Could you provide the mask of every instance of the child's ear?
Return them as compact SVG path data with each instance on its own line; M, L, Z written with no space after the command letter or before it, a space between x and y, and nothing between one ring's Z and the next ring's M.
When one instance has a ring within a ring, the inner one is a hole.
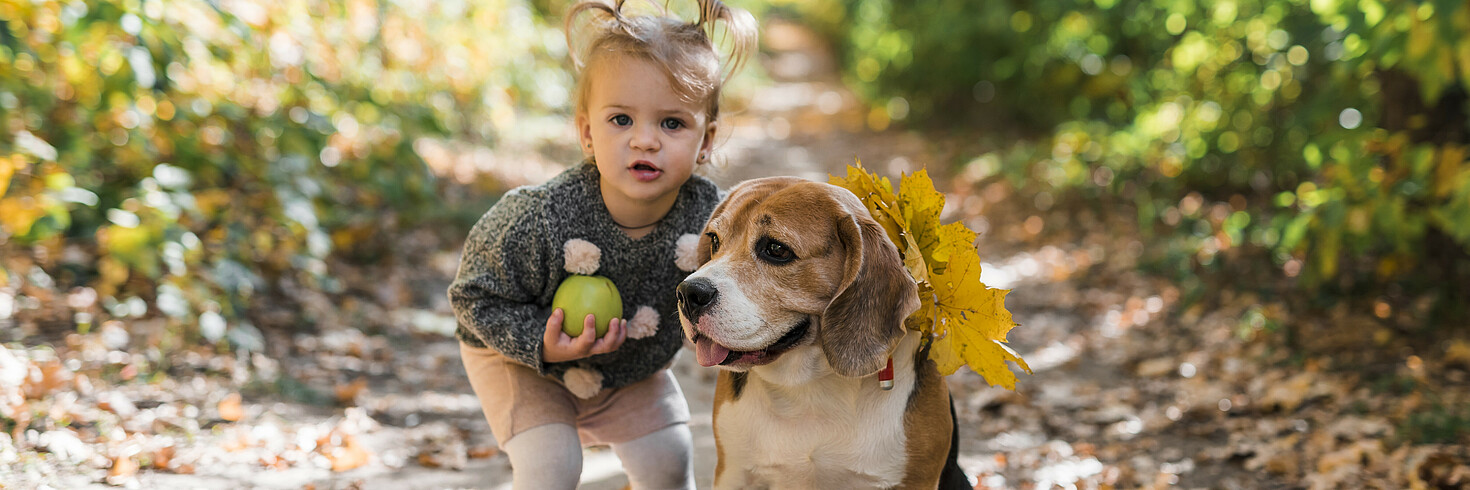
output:
M577 132L583 153L590 156L593 152L592 146L592 138L590 130L590 120L586 114L579 114L576 119Z
M708 155L711 153L717 131L717 127L718 123L713 121L707 124L703 140L700 146L700 154Z

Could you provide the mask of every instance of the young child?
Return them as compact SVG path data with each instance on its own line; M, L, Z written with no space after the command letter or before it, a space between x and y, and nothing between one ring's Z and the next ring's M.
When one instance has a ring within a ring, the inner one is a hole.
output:
M690 24L665 15L624 15L621 2L583 0L567 13L567 37L579 75L575 125L588 160L539 185L510 191L481 218L468 237L459 271L448 293L458 320L463 362L496 439L510 457L515 489L572 489L580 481L582 445L610 444L622 461L633 488L694 488L689 408L668 367L683 342L673 291L697 265L694 250L703 226L721 196L712 182L691 173L709 158L716 130L721 85L743 64L754 44L755 24L750 14L713 0L698 0L701 18ZM558 287L573 272L604 276L616 283L627 319L613 319L600 339L591 314L582 319L582 334L574 338L562 332L563 310L547 311ZM730 55L723 65L712 40L717 20L731 43Z

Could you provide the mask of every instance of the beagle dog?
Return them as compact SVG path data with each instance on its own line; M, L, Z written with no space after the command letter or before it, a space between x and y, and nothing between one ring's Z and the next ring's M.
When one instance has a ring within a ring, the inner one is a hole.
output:
M903 267L897 249L860 200L842 187L788 177L749 180L737 186L715 210L698 244L699 267L676 290L681 323L701 365L720 367L714 402L714 428L718 458L714 487L720 489L972 488L956 462L958 438L949 390L918 333L905 328L902 321L920 305L915 282ZM892 389L880 387L880 374L892 359Z

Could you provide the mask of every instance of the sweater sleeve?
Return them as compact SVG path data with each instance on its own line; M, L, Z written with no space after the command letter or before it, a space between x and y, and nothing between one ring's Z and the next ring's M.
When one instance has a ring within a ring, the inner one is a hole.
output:
M544 203L521 191L513 191L503 196L474 226L467 239L458 272L448 291L449 300L460 325L488 346L544 375L548 374L542 359L543 337L547 317L537 302L546 285L548 253L540 239L545 233Z

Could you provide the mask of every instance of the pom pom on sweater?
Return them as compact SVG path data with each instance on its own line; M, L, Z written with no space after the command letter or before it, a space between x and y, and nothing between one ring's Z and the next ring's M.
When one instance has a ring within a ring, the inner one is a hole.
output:
M675 250L675 264L681 270L688 272L692 272L698 268L698 246L700 239L699 235L691 234L684 234L676 241Z
M603 376L599 371L581 368L571 368L563 376L563 383L572 394L582 399L587 399L595 396L602 390Z
M601 250L595 245L585 240L579 239L571 239L565 243L564 248L565 270L573 274L592 275L598 270L601 257Z
M637 339L649 337L657 333L659 322L659 316L655 309L648 306L641 306L627 325L628 330L627 333L628 338Z

